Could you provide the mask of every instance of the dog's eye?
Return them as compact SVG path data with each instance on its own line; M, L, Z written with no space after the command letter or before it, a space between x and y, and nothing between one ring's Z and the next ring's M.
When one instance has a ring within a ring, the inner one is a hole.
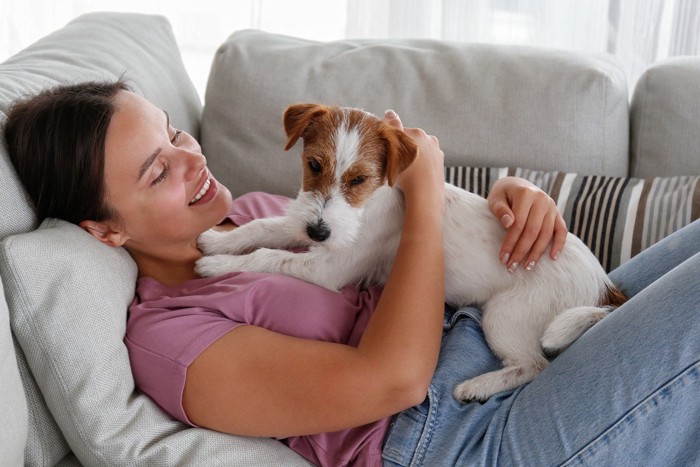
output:
M358 176L351 180L350 183L353 187L354 186L362 184L365 180L365 177L361 176Z
M310 169L313 173L317 175L321 173L322 169L322 167L320 163L316 160L311 160L307 163Z

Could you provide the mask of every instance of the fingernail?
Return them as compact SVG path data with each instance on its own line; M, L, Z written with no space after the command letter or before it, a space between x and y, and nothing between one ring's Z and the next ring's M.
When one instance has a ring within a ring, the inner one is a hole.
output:
M517 263L519 262L513 262L508 268L508 272L512 274L517 270L519 264Z
M534 260L532 261L531 261L527 264L526 269L528 271L532 271L534 269L535 265L536 264Z
M392 109L389 109L385 111L385 116L388 117L395 117L397 116L396 112Z
M510 255L511 254L507 253L501 258L501 263L502 265L506 265L510 257Z
M561 251L556 251L553 256L553 259L556 260L558 259L560 252Z
M505 214L500 220L503 227L507 228L511 225L513 221L512 217L508 214Z

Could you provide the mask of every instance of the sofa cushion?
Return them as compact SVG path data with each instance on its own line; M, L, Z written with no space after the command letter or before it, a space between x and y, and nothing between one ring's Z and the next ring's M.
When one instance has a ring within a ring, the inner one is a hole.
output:
M135 391L127 350L124 342L127 308L133 299L137 268L125 249L106 246L75 225L49 218L35 231L9 237L0 244L0 272L5 280L13 330L48 406L75 455L85 465L250 465L255 462L267 465L309 465L291 450L273 439L237 437L202 429L189 428L165 414L150 398Z
M287 139L282 126L282 111L292 103L313 102L361 108L380 115L388 108L396 109L406 126L418 126L439 138L448 165L493 166L525 166L542 170L562 170L593 174L628 175L628 96L625 76L619 64L608 57L542 49L424 40L350 40L322 43L255 31L235 32L217 51L209 77L202 119L202 144L213 173L236 195L255 190L294 195L298 190L302 176L298 156L301 144L285 155L283 148Z
M10 328L8 307L5 301L3 284L0 280L0 381L2 381L2 395L0 399L0 465L16 466L24 465L24 450L27 439L28 425L28 409L12 341Z
M496 180L505 176L517 176L527 179L552 196L564 218L570 231L582 239L596 256L608 272L668 235L700 217L700 176L657 177L644 179L640 178L604 176L586 176L558 171L550 172L506 167L494 168L450 167L446 171L446 180L469 191L485 196L492 185Z
M700 119L700 57L675 57L656 64L647 69L639 79L634 92L631 107L631 175L637 177L671 176L676 175L700 175L700 132L697 127Z

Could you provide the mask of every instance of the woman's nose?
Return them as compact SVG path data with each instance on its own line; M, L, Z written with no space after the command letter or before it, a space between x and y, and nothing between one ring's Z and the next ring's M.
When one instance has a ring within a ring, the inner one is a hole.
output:
M198 152L191 151L187 151L183 156L185 165L185 177L187 181L190 181L199 178L203 169L205 168L206 164L206 159L204 155Z

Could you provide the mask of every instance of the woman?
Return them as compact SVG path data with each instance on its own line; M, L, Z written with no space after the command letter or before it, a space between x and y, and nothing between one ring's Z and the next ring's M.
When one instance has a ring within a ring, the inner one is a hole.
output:
M137 296L130 312L126 339L137 385L173 416L189 424L237 434L278 437L309 460L322 465L371 465L386 464L456 465L494 463L536 465L560 464L568 460L616 463L619 452L629 452L661 432L684 437L694 429L699 404L689 395L698 389L698 320L694 309L700 298L688 278L698 271L698 222L675 237L684 239L682 248L670 248L673 238L631 262L613 277L634 299L582 338L529 386L494 396L484 404L460 404L451 397L453 384L499 366L480 334L478 309L444 310L442 232L443 190L443 156L436 139L417 129L404 129L419 145L421 157L398 179L407 204L399 252L385 287L359 290L348 286L339 295L289 277L238 272L214 278L197 278L193 266L200 255L195 238L210 227L229 228L253 218L282 212L286 199L262 194L247 195L236 200L208 172L200 147L192 137L170 126L168 115L118 82L84 84L58 88L16 105L8 116L5 130L12 161L35 203L39 219L51 216L73 221L107 245L126 247L138 266ZM500 255L505 269L538 261L548 246L553 259L563 246L565 226L552 200L526 181L509 178L496 183L488 199L492 211L509 229ZM657 353L656 348L670 334L680 343L678 352ZM626 367L613 363L619 349L626 351ZM386 122L401 128L399 117L389 111ZM658 315L657 308L675 312L673 321ZM643 405L649 401L670 407L657 411ZM669 460L670 449L659 448L658 460ZM608 445L612 439L623 440L613 448ZM645 326L632 326L640 318Z

